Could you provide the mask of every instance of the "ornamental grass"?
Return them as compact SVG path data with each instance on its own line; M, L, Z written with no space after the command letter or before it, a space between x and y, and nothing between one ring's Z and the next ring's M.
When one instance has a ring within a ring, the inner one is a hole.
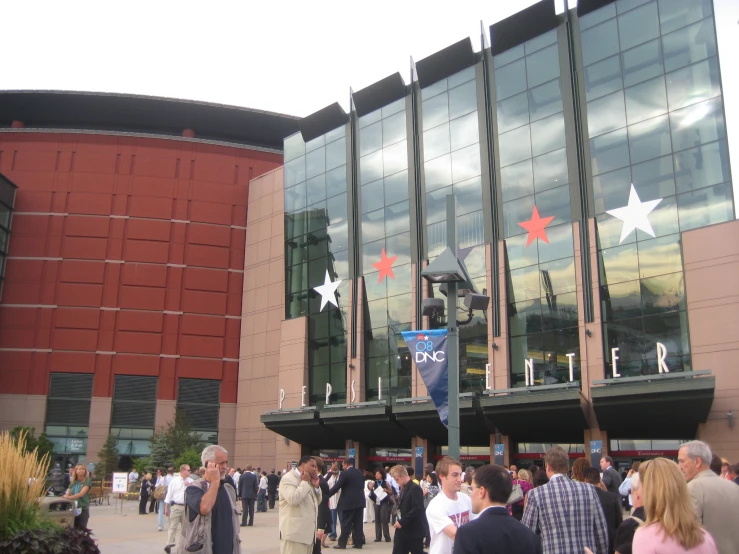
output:
M49 463L48 454L38 459L36 449L30 452L26 451L26 433L21 434L17 443L6 430L0 434L0 494L0 539L12 537L20 532L49 526L49 522L44 520L40 514L38 498L45 495L45 481Z

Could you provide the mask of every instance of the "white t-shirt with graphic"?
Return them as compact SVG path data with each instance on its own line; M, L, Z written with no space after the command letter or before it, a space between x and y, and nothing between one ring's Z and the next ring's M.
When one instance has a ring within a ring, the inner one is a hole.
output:
M426 514L430 530L431 537L429 554L451 554L453 549L454 541L442 530L452 523L458 528L476 518L472 512L470 496L458 492L456 501L449 498L442 491L431 500L426 510Z

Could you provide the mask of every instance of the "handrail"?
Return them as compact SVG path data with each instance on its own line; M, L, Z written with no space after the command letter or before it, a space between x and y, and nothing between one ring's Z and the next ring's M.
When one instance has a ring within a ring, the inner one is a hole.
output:
M649 382L654 380L685 379L696 377L703 375L708 375L712 374L712 370L696 370L694 371L656 374L631 377L620 377L593 381L593 385L611 385L619 383L626 383Z
M315 411L317 406L306 406L308 407L291 408L281 409L264 412L262 415L273 414L280 414L291 413L304 412Z
M344 408L351 408L371 406L378 406L387 405L387 400L384 399L380 400L362 402L338 404L330 404L324 405L323 409Z

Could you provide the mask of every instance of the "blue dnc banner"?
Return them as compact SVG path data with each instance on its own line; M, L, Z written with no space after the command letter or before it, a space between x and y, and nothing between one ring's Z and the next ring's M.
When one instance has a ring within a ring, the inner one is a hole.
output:
M413 357L420 374L439 414L440 419L444 425L448 426L448 385L447 332L445 328L436 330L404 331L402 335Z

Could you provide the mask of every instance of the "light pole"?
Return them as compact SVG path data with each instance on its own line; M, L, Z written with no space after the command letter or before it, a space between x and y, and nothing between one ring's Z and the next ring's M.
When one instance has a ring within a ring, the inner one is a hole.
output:
M421 272L422 276L432 283L447 283L447 297L446 306L448 334L447 339L448 379L448 455L459 461L460 449L459 392L459 341L456 317L457 309L458 285L463 282L465 288L474 289L465 269L456 256L457 249L456 226L456 204L454 195L450 194L446 196L446 248L430 265Z

